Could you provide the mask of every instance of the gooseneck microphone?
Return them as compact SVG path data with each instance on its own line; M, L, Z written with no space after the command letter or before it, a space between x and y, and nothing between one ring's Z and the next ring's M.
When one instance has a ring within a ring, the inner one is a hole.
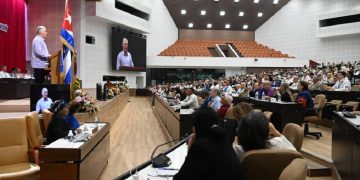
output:
M155 157L153 157L157 149L160 147L173 142L181 140L179 139L181 138L170 141L167 142L159 145L154 149L151 155L151 159L152 165L154 168L166 167L170 165L171 163L171 162L170 158L166 156L166 155L162 153Z

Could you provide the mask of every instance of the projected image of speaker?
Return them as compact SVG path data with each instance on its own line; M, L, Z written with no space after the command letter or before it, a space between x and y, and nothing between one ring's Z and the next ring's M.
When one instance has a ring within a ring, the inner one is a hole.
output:
M102 85L101 83L96 83L96 99L99 101L103 100Z

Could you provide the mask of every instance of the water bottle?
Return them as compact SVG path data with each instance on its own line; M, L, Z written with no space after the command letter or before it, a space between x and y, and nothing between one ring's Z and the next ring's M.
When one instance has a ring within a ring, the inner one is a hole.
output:
M265 100L265 93L263 91L262 94L261 99L264 100Z
M258 100L259 100L259 94L257 90L255 94L255 99Z
M74 140L74 136L72 130L69 130L69 132L67 136L68 136L69 141L73 142L72 141Z

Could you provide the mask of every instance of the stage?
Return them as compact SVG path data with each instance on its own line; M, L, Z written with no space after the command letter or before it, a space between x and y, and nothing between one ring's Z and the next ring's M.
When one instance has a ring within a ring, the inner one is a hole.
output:
M104 101L98 101L97 104L100 109L100 111L94 114L84 113L76 113L75 115L78 120L81 124L85 122L93 122L96 116L102 122L110 122L110 126L114 120L118 117L128 101L129 97L129 92L124 92L119 95L111 99ZM5 100L0 100L0 118L23 117L27 115L30 111L30 98L23 98L25 99ZM84 89L89 95L95 97L96 93L96 89Z

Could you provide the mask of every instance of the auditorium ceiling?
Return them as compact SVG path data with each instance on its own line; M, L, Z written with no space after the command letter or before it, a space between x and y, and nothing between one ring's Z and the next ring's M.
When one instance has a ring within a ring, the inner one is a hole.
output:
M239 30L254 31L291 0L163 0L176 24L179 29L201 29L224 30Z

